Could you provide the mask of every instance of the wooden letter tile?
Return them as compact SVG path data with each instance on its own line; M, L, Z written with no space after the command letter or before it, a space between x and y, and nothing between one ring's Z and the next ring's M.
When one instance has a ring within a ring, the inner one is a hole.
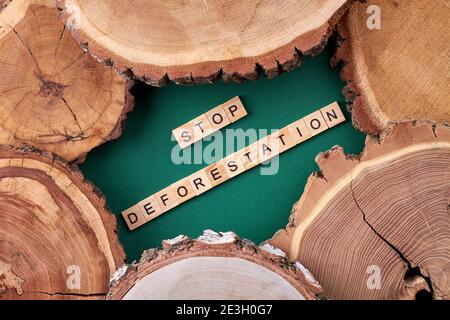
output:
M242 102L239 97L236 97L222 105L225 110L225 111L228 116L229 120L233 123L244 117L248 114Z
M278 144L271 135L269 135L259 140L254 144L256 144L256 148L258 155L258 159L259 163L262 163L269 160L275 156L279 154L278 147L279 149ZM249 149L253 151L253 148Z
M142 212L147 222L152 220L156 218L161 215L164 211L162 210L155 197L151 196L138 203L138 205Z
M237 153L234 153L221 160L222 165L223 165L228 176L230 178L234 177L246 171L245 165L244 165L239 156Z
M289 130L297 145L311 138L312 136L303 119L301 119L288 126L288 130Z
M209 135L215 131L212 127L206 115L204 114L200 116L191 121L190 125L191 125L193 131L194 137L194 142L196 142Z
M138 205L136 205L122 212L122 215L130 231L131 230L132 231L146 223L146 220L140 209Z
M196 196L196 195L188 178L185 178L171 185L172 190L174 191L180 204Z
M323 132L328 129L328 127L323 117L322 118L322 114L319 110L303 118L304 121L312 136L315 136Z
M164 212L166 212L175 207L179 204L178 199L175 193L170 186L166 188L153 195L156 199L159 206L162 210Z
M205 170L203 169L202 169L193 174L188 178L194 191L197 196L211 189L213 186L209 179L207 174Z
M214 131L214 132L219 130L230 124L231 122L229 119L227 114L224 109L222 105L211 110L204 115L206 115L208 120Z
M179 127L173 130L172 129L172 133L179 145L182 149L194 143L194 137L193 130L189 123Z
M274 149L274 155L282 153L296 146L296 142L290 131L287 127L284 128L270 135L269 137L272 141L272 145Z
M229 179L229 178L224 166L221 161L219 161L207 167L205 170L210 181L213 186L214 187L221 184Z
M258 141L245 148L238 151L237 153L239 156L246 169L247 170L248 170L260 164L261 162L258 155Z
M343 122L346 120L339 106L336 102L335 102L320 110L329 128L331 128Z

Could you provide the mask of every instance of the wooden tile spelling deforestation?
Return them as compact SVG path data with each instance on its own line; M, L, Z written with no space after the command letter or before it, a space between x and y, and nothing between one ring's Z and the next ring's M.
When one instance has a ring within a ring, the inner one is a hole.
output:
M160 86L165 84L170 80L180 83L209 83L220 79L239 81L258 78L260 68L266 76L273 77L284 71L288 71L299 65L303 56L313 56L321 52L331 34L332 28L348 7L348 0L261 1L257 0L235 1L208 0L180 1L88 0L57 0L58 5L67 19L72 19L74 15L72 8L77 7L76 14L82 23L80 27L72 30L74 37L99 60L112 65L123 74L142 80L152 85Z
M74 41L53 4L53 0L18 0L10 3L0 14L0 143L18 145L24 142L42 149L54 152L68 161L83 160L87 152L106 141L120 136L126 113L133 108L133 98L128 91L133 83L116 74L113 68L102 65L80 48L79 44Z
M436 299L450 299L450 221L449 206L450 184L450 127L424 121L393 124L378 138L367 137L365 149L360 156L346 155L340 146L320 155L316 160L322 173L310 176L303 195L294 208L288 226L276 234L270 242L285 251L292 260L299 260L315 275L323 287L325 296L332 299L415 299L417 292L428 292Z

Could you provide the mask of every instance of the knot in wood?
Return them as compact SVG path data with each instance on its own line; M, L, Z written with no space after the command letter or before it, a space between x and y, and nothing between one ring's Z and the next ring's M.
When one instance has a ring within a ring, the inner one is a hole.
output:
M39 91L39 95L43 96L44 97L51 97L62 98L64 93L64 89L68 86L49 80L44 80L44 79L40 77L40 79L42 82L42 84Z

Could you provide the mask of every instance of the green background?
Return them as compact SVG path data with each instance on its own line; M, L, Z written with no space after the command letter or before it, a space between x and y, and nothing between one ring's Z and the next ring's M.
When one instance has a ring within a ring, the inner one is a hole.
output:
M332 129L280 155L280 170L275 176L261 176L259 166L234 178L198 197L194 198L132 232L128 230L120 215L121 211L207 165L174 165L171 159L172 150L177 144L171 140L171 130L235 96L240 96L250 115L226 128L233 129L274 129L281 128L334 101L338 101L344 111L345 104L341 91L344 85L340 80L338 70L329 68L330 52L326 51L314 59L306 58L301 67L271 80L263 78L255 82L235 83L225 83L197 86L178 86L173 84L163 88L154 88L141 84L135 88L136 104L134 111L129 114L125 129L120 139L106 144L89 153L87 160L81 167L86 177L102 190L112 211L117 215L121 240L130 262L139 258L143 250L160 246L162 241L182 234L196 238L205 228L220 231L234 231L243 237L258 243L270 238L278 229L286 226L293 204L300 198L309 174L318 169L314 159L318 153L325 151L338 144L344 147L347 153L360 153L363 147L365 136L353 128L348 112L346 123Z

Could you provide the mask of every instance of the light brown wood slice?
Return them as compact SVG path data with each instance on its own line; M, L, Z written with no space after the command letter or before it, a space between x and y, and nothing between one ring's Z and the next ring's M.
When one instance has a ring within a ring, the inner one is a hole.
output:
M354 124L362 130L368 133L376 134L385 129L389 121L429 119L448 124L450 123L450 55L448 43L450 42L450 8L448 0L424 1L420 0L402 1L380 0L370 0L365 3L355 2L337 28L343 42L334 58L333 64L343 64L341 75L348 84L344 91L347 100L352 109ZM367 22L374 14L368 6L378 5L381 10L381 29L368 29Z
M58 0L57 2L66 20L75 21L76 27L72 31L76 39L99 60L112 65L122 73L139 79L156 86L164 85L169 79L181 84L198 83L209 83L220 79L239 81L246 79L257 79L260 66L267 77L273 77L284 71L288 71L300 64L302 55L313 56L322 50L325 45L333 27L348 7L348 1L344 0L261 1L257 0L242 1L232 0L227 1L215 0L174 1L118 0Z
M0 66L2 73L0 79L0 143L15 145L19 145L23 142L55 153L68 161L83 160L87 152L106 141L120 136L126 113L133 108L133 98L129 92L132 82L125 79L116 73L114 69L101 64L80 48L67 30L51 0L14 0L0 13Z
M450 299L450 128L423 121L393 124L378 138L368 138L364 152L359 156L349 156L338 146L316 158L322 172L310 177L300 200L294 207L287 229L278 232L270 242L284 250L292 260L298 259L315 275L323 287L324 295L332 299L414 299L419 291L421 296L428 290L435 299Z
M17 149L7 146L0 146L0 299L103 299L107 293L110 276L124 263L125 257L124 252L118 240L115 216L105 208L105 200L92 185L86 182L77 167L69 167L50 155L28 147Z
M204 235L194 240L182 236L163 242L164 248L145 251L141 260L119 270L113 277L111 283L111 289L107 299L139 300L168 299L232 299L255 300L264 299L268 300L289 299L309 300L316 299L321 290L320 286L308 270L299 263L289 263L282 251L270 245L259 247L247 240L240 239L233 233L218 233L211 231L205 231Z

